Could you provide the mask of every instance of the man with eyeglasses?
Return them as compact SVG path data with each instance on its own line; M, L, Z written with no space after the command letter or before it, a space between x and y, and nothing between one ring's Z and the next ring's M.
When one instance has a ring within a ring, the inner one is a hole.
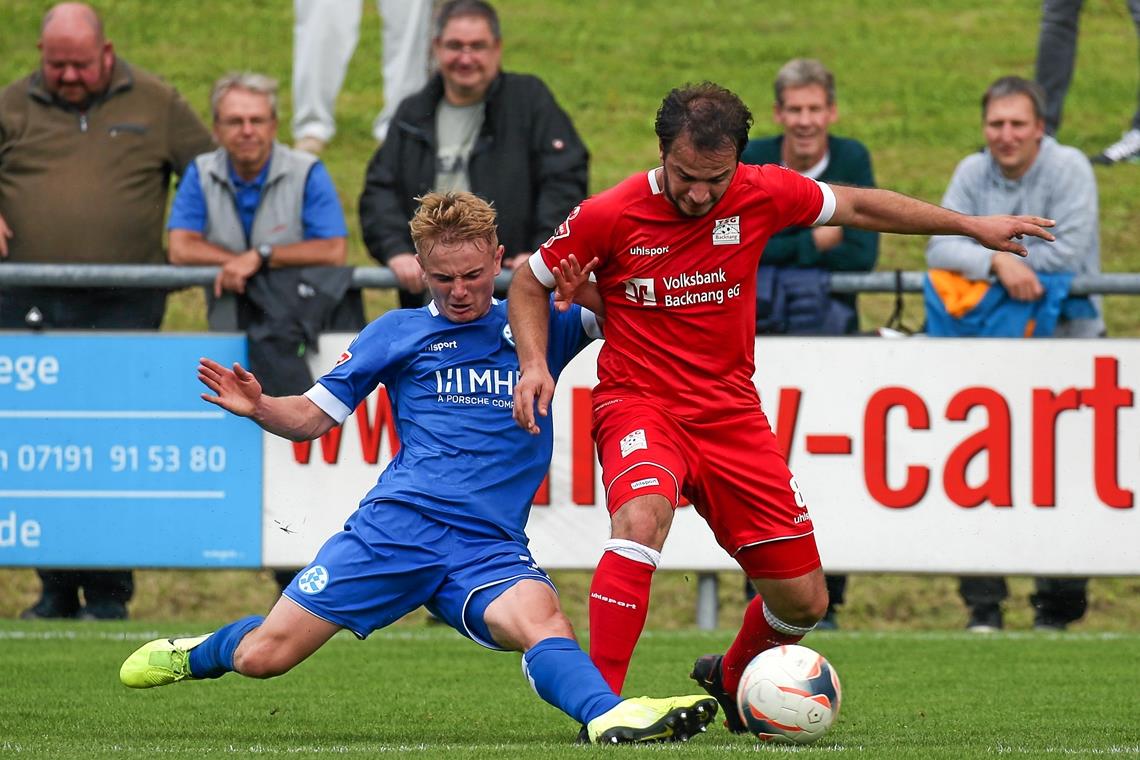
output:
M189 166L173 202L169 224L171 262L178 265L221 266L212 288L207 290L209 323L212 330L246 330L255 307L244 295L250 279L260 271L275 268L310 266L340 266L346 262L346 225L335 188L325 166L312 154L291 149L277 141L276 81L257 73L230 73L217 80L211 94L214 136L220 148L198 156Z
M149 73L119 58L95 10L82 3L59 3L46 12L39 31L40 68L0 90L0 261L27 264L165 264L162 236L163 216L172 173L181 173L193 156L211 147L209 132L176 90ZM0 330L28 328L158 330L164 315L167 292L161 289L97 287L71 288L0 288ZM130 570L86 570L54 569L38 571L43 584L41 598L21 615L25 618L64 618L119 619L127 617L127 604L134 591Z
M416 209L415 198L429 191L469 191L493 203L498 213L498 237L506 249L502 266L512 270L533 252L587 193L588 152L570 120L543 82L534 76L501 71L502 42L496 9L482 0L450 0L440 7L434 26L432 48L439 70L426 87L400 103L383 145L375 153L367 169L359 207L363 237L371 255L392 270L399 282L401 307L419 307L424 301L424 285L407 224Z

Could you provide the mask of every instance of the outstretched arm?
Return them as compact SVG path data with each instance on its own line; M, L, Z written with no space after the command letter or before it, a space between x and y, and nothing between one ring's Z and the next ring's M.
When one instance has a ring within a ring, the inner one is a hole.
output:
M549 290L537 279L529 265L518 268L513 276L508 297L508 314L520 364L521 378L515 387L513 416L518 425L532 434L539 432L535 414L547 416L555 385L547 363L547 351L549 336Z
M827 224L856 227L875 231L908 234L940 234L963 235L973 238L988 249L1026 255L1028 250L1019 240L1026 235L1053 241L1053 235L1044 228L1055 226L1053 220L1034 216L968 216L887 190L832 185L836 200L836 210Z
M263 394L261 386L256 377L235 361L231 370L208 358L201 358L198 370L198 379L214 394L204 393L200 395L203 400L219 406L236 415L251 419L268 432L293 441L311 440L325 434L338 423L305 396L272 397Z

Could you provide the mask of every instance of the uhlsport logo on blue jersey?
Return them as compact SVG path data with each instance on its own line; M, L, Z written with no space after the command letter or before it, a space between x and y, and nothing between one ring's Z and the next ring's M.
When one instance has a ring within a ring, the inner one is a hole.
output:
M301 592L311 595L316 594L323 590L327 585L330 578L328 571L324 566L317 565L312 567L307 570L298 578L297 583Z

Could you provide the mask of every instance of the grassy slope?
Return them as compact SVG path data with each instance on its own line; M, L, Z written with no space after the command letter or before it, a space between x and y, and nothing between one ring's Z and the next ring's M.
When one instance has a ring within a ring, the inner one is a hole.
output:
M504 27L506 68L540 74L575 120L593 154L591 189L597 191L656 160L651 118L666 89L685 81L710 78L739 91L757 115L756 135L769 133L770 81L786 58L805 54L823 59L839 76L841 118L837 132L862 139L872 150L879 184L937 202L958 159L981 144L977 101L986 84L1005 72L1031 76L1036 42L1037 4L972 0L918 4L865 0L856 4L833 0L761 5L745 0L691 0L685 3L498 0ZM224 70L244 68L262 70L282 80L282 139L288 139L292 6L283 0L224 3L219 0L105 0L101 4L110 36L126 59L168 77L205 117L210 83ZM1136 39L1124 4L1114 0L1088 0L1082 21L1080 58L1060 138L1092 153L1116 139L1137 102ZM379 35L374 3L367 3L362 38L338 104L339 136L324 156L341 194L350 228L350 257L358 265L370 262L360 242L355 206L365 164L374 147L368 129L380 104ZM140 573L136 614L156 619L203 606L222 614L267 606L275 589L264 576L247 573L149 573ZM961 625L961 613L950 580L883 577L853 582L846 619L857 625ZM1105 271L1140 271L1140 255L1131 230L1140 213L1140 166L1096 169L1101 191L1102 255ZM4 0L0 33L0 82L12 81L36 66L35 37L44 0ZM1140 626L1140 610L1134 581L1093 582L1094 607L1086 624L1101 629ZM681 576L658 584L654 624L691 621L691 586ZM30 571L0 571L0 616L10 616L34 599L37 583ZM880 267L921 269L923 239L885 236ZM1140 335L1140 298L1108 298L1108 320L1114 336ZM205 327L200 295L190 290L177 296L167 318L168 328L183 330ZM891 306L887 297L864 298L865 325L882 324ZM735 579L725 578L726 624L731 624L737 596ZM1025 581L1017 582L1014 624L1024 624ZM390 293L371 294L370 311L375 314L393 304ZM908 322L921 322L921 304L911 301ZM581 589L577 575L563 582Z

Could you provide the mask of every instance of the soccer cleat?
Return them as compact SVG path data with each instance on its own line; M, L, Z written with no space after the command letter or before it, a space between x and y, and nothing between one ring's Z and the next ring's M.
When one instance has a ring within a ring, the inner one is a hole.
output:
M161 639L155 640L143 645L125 660L120 670L120 680L126 686L133 688L148 688L165 685L184 680L193 680L189 664L189 652L208 638L212 633L197 637Z
M686 741L693 736L705 731L717 712L717 706L714 699L701 695L657 699L646 697L626 699L608 711L590 721L586 728L589 740L595 744L607 744L649 742Z
M1089 158L1092 163L1104 165L1111 165L1123 162L1134 162L1140 159L1140 129L1132 128L1125 132L1119 140L1106 148L1100 153Z
M723 709L725 719L724 724L729 731L735 733L745 733L749 732L740 715L735 696L727 691L723 685L721 675L721 666L724 655L705 655L698 658L694 664L690 677L694 680L710 695L715 698Z

